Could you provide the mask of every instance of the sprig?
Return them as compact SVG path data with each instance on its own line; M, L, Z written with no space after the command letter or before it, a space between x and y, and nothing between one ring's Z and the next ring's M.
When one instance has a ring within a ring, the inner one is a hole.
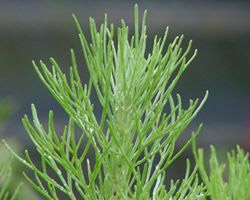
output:
M90 76L89 84L83 84L79 74L74 50L71 50L72 65L69 69L69 77L63 73L54 58L50 59L51 68L47 67L41 60L39 65L32 61L37 74L53 96L69 116L69 122L63 133L57 133L54 127L53 112L49 113L48 131L44 129L38 118L35 106L31 105L33 121L32 123L26 115L23 119L24 126L42 159L40 168L34 164L27 150L25 160L13 152L19 160L33 171L35 180L25 176L33 187L47 199L59 199L59 193L63 193L70 199L75 199L79 196L83 199L89 200L104 199L133 199L137 200L152 199L204 199L203 186L199 185L195 170L190 174L189 161L187 165L187 172L184 180L171 185L168 191L165 185L165 176L166 170L185 150L200 132L201 124L184 146L176 150L176 143L179 137L190 123L194 120L207 98L208 91L202 100L190 100L189 108L183 108L181 97L178 93L175 99L173 93L174 89L181 76L195 57L197 50L189 57L192 40L184 51L181 47L184 35L175 38L173 42L167 44L168 27L162 38L155 37L151 53L146 54L147 37L146 32L146 10L144 13L141 28L139 28L139 17L137 4L134 11L135 15L135 34L129 38L129 28L122 19L120 27L116 31L113 25L108 25L107 16L98 29L94 20L90 18L91 43L88 42L76 17L73 15L78 31L83 53ZM94 88L102 108L101 118L99 120L94 113L94 106L90 100ZM95 156L94 163L90 163L89 153L92 148ZM75 134L74 126L79 126L82 132L78 138ZM54 175L50 174L51 170Z

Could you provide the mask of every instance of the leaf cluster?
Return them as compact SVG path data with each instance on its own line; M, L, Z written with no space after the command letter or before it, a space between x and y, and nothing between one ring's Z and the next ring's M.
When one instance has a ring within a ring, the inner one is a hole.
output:
M64 74L55 59L50 59L50 68L40 60L40 66L33 62L37 74L53 96L69 116L69 122L62 133L57 133L54 127L53 112L49 112L48 129L46 130L38 119L36 108L32 104L32 121L25 115L23 119L23 124L41 158L41 167L34 164L28 152L25 151L26 159L21 158L8 147L19 160L33 171L34 175L33 179L24 174L27 179L36 190L47 199L59 199L60 192L72 200L80 198L88 200L105 199L134 199L138 200L151 199L205 199L204 187L200 185L195 170L191 173L189 161L187 167L186 177L180 182L172 182L169 190L165 184L166 170L182 153L196 137L203 125L200 125L189 140L180 149L176 149L176 143L179 137L197 115L207 98L208 92L202 100L190 100L188 108L183 108L180 94L173 98L173 91L179 79L195 57L197 50L192 56L188 55L192 44L192 40L184 51L181 47L184 35L175 38L173 42L166 44L168 28L162 38L156 36L153 43L152 52L146 55L146 45L147 41L146 28L146 10L142 20L141 28L139 28L139 20L138 7L135 5L135 34L129 38L129 28L122 19L120 27L116 31L113 25L108 26L106 15L103 23L98 29L94 20L90 17L90 30L91 40L90 45L85 37L81 27L75 16L73 16L78 30L83 53L90 76L89 84L83 84L79 76L75 52L71 50L72 65L69 69L69 77ZM102 107L101 118L97 120L91 98L94 89ZM81 131L80 138L75 135L75 126L79 127ZM94 163L90 163L89 151L94 152Z

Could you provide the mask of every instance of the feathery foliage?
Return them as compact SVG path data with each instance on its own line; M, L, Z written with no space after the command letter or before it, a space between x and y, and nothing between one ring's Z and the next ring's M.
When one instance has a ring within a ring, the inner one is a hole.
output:
M122 19L120 27L116 30L113 25L108 25L106 16L103 24L98 29L94 20L90 17L90 26L91 40L89 44L77 19L73 15L78 31L83 53L90 76L89 84L83 84L79 76L75 52L71 50L72 65L69 69L69 77L63 73L55 59L50 58L51 68L47 67L41 60L39 66L33 62L37 74L53 96L69 116L69 122L62 133L57 133L54 127L53 112L49 112L48 129L44 129L38 118L36 108L32 104L32 121L25 115L23 119L23 124L41 158L41 166L35 166L27 150L25 151L26 159L21 158L7 146L19 160L34 172L34 180L24 174L27 179L36 190L47 199L58 200L61 193L73 200L81 198L88 200L104 199L108 200L123 199L133 199L137 200L154 199L205 199L204 188L199 184L195 169L192 173L188 161L186 178L179 182L171 184L170 189L165 188L165 174L168 167L174 162L196 137L203 125L200 125L189 140L180 149L176 149L176 142L181 134L197 115L207 98L208 92L202 100L190 100L189 108L183 108L180 94L173 97L173 90L181 76L193 60L197 51L189 56L192 40L184 52L181 47L183 35L175 38L173 42L166 44L168 28L162 38L154 37L152 52L146 55L146 45L147 41L146 28L146 10L143 17L140 29L138 9L135 5L135 34L129 38L129 29ZM94 88L102 108L101 118L97 120L91 98ZM82 134L78 137L75 133L75 126L80 127ZM90 163L89 152L94 152L94 162Z
M202 149L198 149L198 152L193 144L193 150L195 157L200 173L202 179L206 187L208 194L212 200L222 199L229 200L245 200L250 199L250 193L249 189L250 181L250 167L249 154L244 152L238 145L235 152L233 149L232 152L227 154L228 164L220 164L217 158L215 148L211 145L211 155L209 161L209 175L205 167L204 158L204 154Z

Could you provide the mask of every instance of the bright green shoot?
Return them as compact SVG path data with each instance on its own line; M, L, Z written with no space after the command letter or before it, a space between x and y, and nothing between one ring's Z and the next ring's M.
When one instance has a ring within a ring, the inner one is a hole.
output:
M90 76L89 84L83 84L78 73L78 69L74 51L71 50L72 65L69 69L68 78L61 70L55 59L50 58L51 68L49 68L41 61L39 66L33 61L35 69L43 83L69 116L69 123L62 134L56 132L53 120L53 112L49 112L48 130L45 130L39 121L35 107L32 105L33 123L25 116L23 120L23 124L41 157L41 166L35 166L26 150L26 159L15 156L34 172L35 179L30 179L26 174L25 176L34 188L47 199L59 199L60 192L70 199L82 199L91 200L102 199L109 200L122 199L126 200L131 199L137 200L154 199L204 199L203 187L198 182L195 171L191 173L188 161L186 178L179 183L173 183L168 191L165 185L165 176L166 170L181 154L195 138L201 128L201 124L182 148L176 149L176 142L181 134L197 115L207 98L208 92L200 103L198 99L191 100L188 108L183 108L180 94L174 97L173 91L179 79L195 57L197 50L190 57L191 41L184 52L181 47L183 35L175 38L173 42L166 44L168 28L162 38L155 37L152 52L146 56L146 45L147 41L146 28L146 10L143 16L142 24L139 25L138 7L135 5L135 34L129 39L129 29L122 19L120 27L116 30L113 25L108 25L106 16L103 24L98 29L94 20L90 17L90 26L91 40L89 44L77 19L73 15L78 31L83 53ZM101 118L97 119L94 113L94 106L90 99L94 88L102 108ZM82 133L79 137L75 135L74 126L80 127ZM94 162L90 162L89 152L95 153Z

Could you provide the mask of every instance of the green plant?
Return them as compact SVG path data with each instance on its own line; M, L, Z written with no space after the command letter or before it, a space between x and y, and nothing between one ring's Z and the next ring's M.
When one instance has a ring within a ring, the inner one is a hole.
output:
M215 148L211 145L211 154L209 162L209 175L205 169L204 156L203 149L198 149L198 153L194 143L193 148L194 155L200 172L200 174L202 179L205 185L211 200L223 199L228 200L245 200L250 199L250 193L249 189L250 181L250 167L249 154L244 152L238 145L236 151L232 149L232 152L227 154L228 164L220 164L218 161Z
M121 21L121 26L116 32L113 25L108 26L106 15L104 22L98 31L94 20L90 18L91 45L88 43L77 19L73 15L78 31L83 53L90 76L89 84L82 84L77 68L77 64L74 51L71 50L72 67L69 68L69 76L67 77L53 58L50 59L51 70L41 61L39 66L33 62L37 74L53 96L69 116L69 122L62 133L57 133L54 127L53 112L49 112L48 129L44 129L38 118L36 108L32 105L33 124L25 114L23 124L41 158L41 166L37 166L33 163L27 150L25 152L26 158L24 159L15 154L7 144L8 149L24 164L34 172L34 180L23 174L33 187L43 196L47 199L59 199L60 193L71 199L105 199L109 200L116 199L205 199L204 187L197 182L196 169L190 173L190 167L188 161L186 176L181 182L172 183L168 190L165 185L165 174L168 167L174 162L196 137L202 126L201 124L182 148L176 149L176 142L185 129L197 115L206 100L208 92L200 103L198 99L191 100L188 109L183 109L180 94L173 98L173 90L181 76L194 58L197 51L188 59L188 54L191 48L192 40L184 52L181 47L183 36L177 37L166 47L168 27L162 39L155 36L152 52L146 56L146 10L143 17L141 29L139 25L138 9L135 5L135 33L129 40L129 30L124 21ZM94 106L91 101L92 88L94 88L102 108L101 119L97 119ZM94 153L94 162L90 161L89 151ZM79 136L75 131L75 125L82 130ZM113 41L117 39L117 44Z
M15 189L9 185L11 185L11 180L13 179L12 168L12 156L7 152L3 145L0 145L0 198L1 200L5 200L9 199L11 200L15 200L20 189L22 184L21 183L16 186L15 185ZM4 100L0 100L0 126L12 112L14 106L5 99Z
M20 174L24 169L24 168L17 160L13 159L13 157L1 142L0 147L0 199L3 200L18 200L29 199L36 200L40 199L33 189L26 183L24 181L22 177ZM7 139L9 144L10 142L12 146L14 146L16 151L18 151L18 146L20 146L19 143L14 140Z
M11 158L10 158L3 163L2 161L0 164L0 199L3 200L8 200L6 199L15 200L17 197L17 195L22 185L22 183L18 184L18 185L15 190L14 190L12 194L9 190L9 187L11 179L12 174L11 165Z

